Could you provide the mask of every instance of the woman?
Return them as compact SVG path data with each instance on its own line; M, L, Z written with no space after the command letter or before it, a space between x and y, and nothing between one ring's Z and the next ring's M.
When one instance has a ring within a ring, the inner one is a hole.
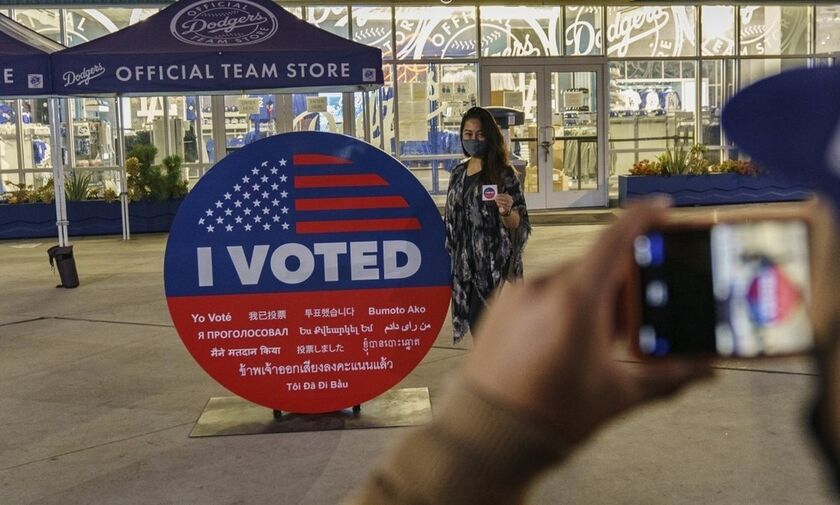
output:
M530 226L523 193L516 173L509 163L501 132L491 114L483 108L473 107L464 114L460 128L463 152L469 158L454 168L450 177L445 210L446 246L451 256L452 276L452 320L456 344L475 323L493 291L509 277L521 277L523 272L521 252L530 233ZM497 193L494 200L484 200L482 196L487 185L496 185Z

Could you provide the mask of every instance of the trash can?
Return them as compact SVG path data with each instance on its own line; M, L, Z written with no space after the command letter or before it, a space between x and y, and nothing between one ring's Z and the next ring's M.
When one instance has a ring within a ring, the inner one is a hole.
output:
M61 284L55 287L75 288L79 285L79 281L73 254L73 246L60 246L56 245L48 249L48 253L50 264L53 268L57 268L61 282Z

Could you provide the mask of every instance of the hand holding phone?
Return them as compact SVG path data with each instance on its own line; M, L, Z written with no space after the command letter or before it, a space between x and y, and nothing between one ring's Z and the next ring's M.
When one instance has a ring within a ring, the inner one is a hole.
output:
M628 307L633 347L638 354L648 357L693 354L708 354L739 358L795 354L809 351L813 347L814 333L808 311L812 296L812 284L809 223L803 214L774 215L764 212L751 215L736 214L728 218L719 216L682 223L674 222L639 236L634 243L634 262Z

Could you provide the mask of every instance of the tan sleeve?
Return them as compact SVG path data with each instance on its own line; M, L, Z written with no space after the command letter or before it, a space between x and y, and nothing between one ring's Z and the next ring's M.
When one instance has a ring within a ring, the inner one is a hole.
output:
M517 413L496 404L461 381L450 392L443 408L431 423L411 433L395 449L368 477L363 486L347 504L377 505L422 504L436 505L480 503L484 505L520 503L536 475L563 457L569 448L553 434Z

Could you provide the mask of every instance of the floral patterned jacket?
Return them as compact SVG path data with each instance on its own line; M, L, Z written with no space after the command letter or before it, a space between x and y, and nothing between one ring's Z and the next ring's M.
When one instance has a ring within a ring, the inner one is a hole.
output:
M466 170L468 163L464 162L454 168L450 177L445 209L446 247L451 257L452 283L452 319L455 343L459 342L469 329L469 315L470 297L475 289L486 300L503 281L508 272L509 262L513 261L513 276L518 278L523 276L522 251L531 231L526 205L520 182L512 170L506 171L498 191L512 196L514 200L513 209L518 211L520 218L519 228L511 231L503 226L496 205L492 202L482 201L481 190L482 183L478 181L465 196ZM518 240L514 251L513 233Z

